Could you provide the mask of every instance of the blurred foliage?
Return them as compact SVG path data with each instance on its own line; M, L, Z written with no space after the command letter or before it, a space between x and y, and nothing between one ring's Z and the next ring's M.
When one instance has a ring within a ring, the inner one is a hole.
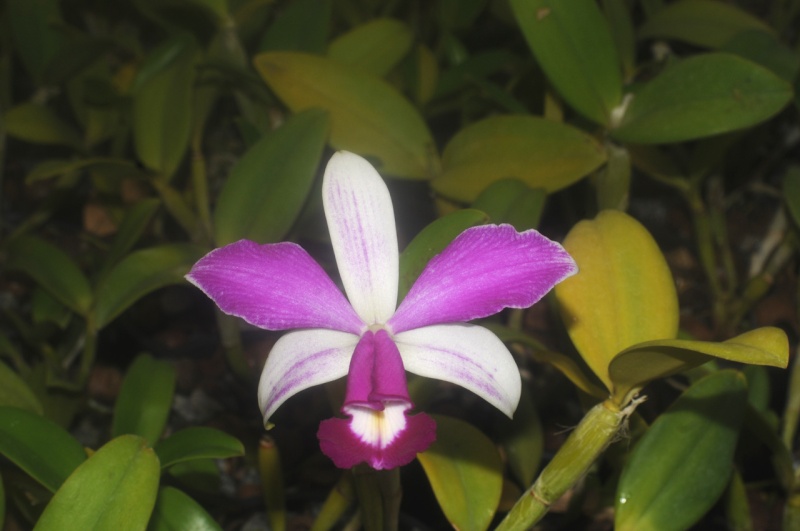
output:
M221 459L244 455L244 466L258 472L271 529L283 529L292 510L317 514L313 529L381 525L401 486L356 470L333 473L313 451L288 464L274 440L261 441L258 413L228 412L249 426L173 425L180 364L220 347L230 377L254 405L258 363L247 350L241 323L197 302L182 277L200 255L243 237L262 243L293 240L324 248L318 176L333 149L366 156L390 182L406 247L401 259L401 297L428 261L466 227L503 222L561 237L581 272L559 286L548 304L562 320L541 330L518 309L487 325L517 353L525 389L514 421L491 417L423 378L409 381L415 401L447 415L438 415L439 441L402 475L408 497L401 514L435 528L447 522L461 529L525 529L554 510L553 528L575 529L613 513L618 529L706 529L714 517L737 529L760 529L762 506L750 511L743 500L759 498L783 510L775 528L796 529L800 518L797 421L800 416L800 363L786 374L753 366L786 367L798 337L800 218L800 95L800 1L644 0L120 0L3 0L0 5L0 433L0 520L13 529L219 529L235 520L246 505L219 491ZM126 373L110 404L98 403L92 384L109 365ZM140 319L176 321L168 302L182 310L180 340L156 340ZM778 284L791 301L788 321L756 317ZM670 252L681 238L698 273L687 292ZM86 421L104 426L90 443L76 438ZM138 337L131 352L113 341L132 329ZM554 423L578 424L565 441L552 432ZM296 495L312 469L313 488ZM304 411L315 424L328 411ZM655 397L640 414L644 394Z

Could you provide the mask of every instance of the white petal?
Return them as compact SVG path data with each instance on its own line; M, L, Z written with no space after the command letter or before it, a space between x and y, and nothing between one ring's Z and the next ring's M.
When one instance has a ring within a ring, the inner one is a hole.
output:
M282 403L295 394L308 388L335 380L347 374L351 357L360 336L344 332L320 329L292 331L281 337L270 352L259 381L258 398L265 423Z
M341 151L332 156L326 168L323 183L323 204L340 276L351 304L358 314L368 325L386 322L394 312L397 301L399 256L395 223L391 199L386 185L375 169L364 159L354 154Z
M521 394L521 380L518 368L512 356L504 344L491 331L479 326L458 323L425 327L400 333L394 336L407 371L420 375L450 382L472 391L511 418L516 408Z

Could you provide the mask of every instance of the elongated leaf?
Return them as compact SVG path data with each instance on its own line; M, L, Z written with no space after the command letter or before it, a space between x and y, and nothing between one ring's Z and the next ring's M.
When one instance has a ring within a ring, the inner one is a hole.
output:
M112 243L105 255L101 270L97 275L101 278L106 273L126 255L139 239L154 215L160 204L158 200L153 198L139 201L127 211L120 225Z
M138 356L130 366L123 382L115 407L111 431L114 437L126 434L132 434L142 437L152 446L161 436L172 404L176 378L174 368L167 362L156 360L146 354Z
M787 170L783 180L783 196L784 202L789 212L797 227L800 227L800 166L791 165Z
M772 32L769 26L757 18L731 4L715 0L681 0L671 3L647 19L639 29L639 38L661 38L674 39L709 48L720 48L739 33L749 30L758 30Z
M73 315L72 310L59 301L46 290L39 286L34 289L31 299L31 316L33 323L52 323L64 330L68 325Z
M160 489L151 518L147 527L148 531L221 531L221 527L208 513L203 507L182 491L173 487L165 486Z
M26 184L32 184L41 180L47 179L81 170L98 170L118 173L120 178L128 175L133 176L140 174L141 172L130 160L124 159L102 158L85 158L70 160L63 160L55 159L45 161L39 164L27 174L25 180Z
M91 290L87 279L72 259L55 246L35 236L25 235L12 240L7 249L6 268L22 271L31 277L57 299L81 315L87 314L92 301Z
M106 325L143 296L164 286L183 282L183 278L190 268L204 253L204 248L190 244L168 244L161 246L142 250L131 253L116 265L100 283L96 290L96 300L93 310L94 324L99 329Z
M43 408L41 403L25 381L14 371L4 363L0 361L0 406L10 406L22 409L39 415L43 415Z
M781 43L776 35L762 30L749 30L737 34L723 46L720 50L738 55L744 58L767 68L788 82L795 80L800 68L800 56L787 46Z
M191 127L192 94L195 77L195 47L188 45L176 46L175 54L161 69L156 71L135 91L133 111L133 135L137 156L146 167L157 172L164 178L168 178L174 173L188 146Z
M442 251L462 232L468 228L486 223L489 219L485 213L474 209L466 209L453 212L438 219L429 225L414 238L400 255L400 284L398 300L402 300L405 295L431 259Z
M353 29L331 42L328 51L328 57L360 69L378 77L382 77L390 71L411 49L413 38L412 30L405 24L395 19L379 18L370 21Z
M331 123L330 143L336 149L343 149L377 159L378 169L386 174L402 177L421 179L430 178L439 171L435 145L426 125L414 107L392 87L380 79L333 60L300 53L276 52L257 55L254 61L256 68L270 87L294 113L312 107L319 107L329 112Z
M18 408L0 406L0 452L7 458L49 490L55 493L67 478L86 458L86 454L82 446L64 429L45 417Z
M266 135L249 149L232 170L221 192L215 211L215 236L217 245L224 245L244 238L263 243L280 241L292 226L309 193L327 137L329 122L327 112L317 109L309 109L293 116L280 129Z
M612 209L601 212L594 220L579 222L565 238L564 247L577 262L579 273L557 285L555 291L562 318L573 343L588 365L609 390L614 390L613 382L609 374L609 362L622 350L645 341L674 338L678 328L678 301L671 273L656 243L644 227L627 214Z
M139 437L128 435L116 438L105 445L75 471L58 491L45 509L34 529L38 531L99 531L110 530L121 531L145 529L155 503L159 481L159 469L158 460L153 450L147 446L146 441Z
M714 358L724 359L741 363L774 366L784 368L788 365L789 351L788 339L782 330L774 327L763 327L743 334L723 342L713 342L680 340L676 339L651 341L635 345L622 351L611 360L608 369L610 378L614 386L614 393L621 401L624 396L635 392L651 380L667 376L702 364Z
M708 511L726 488L732 469L732 460L746 404L746 385L742 375L734 371L721 371L702 379L693 385L663 414L651 426L636 446L621 476L617 494L615 528L621 531L666 531L687 529Z
M541 463L544 447L544 436L540 419L526 387L523 387L522 397L516 410L513 419L501 419L498 427L500 442L505 450L509 468L514 477L520 486L527 487L532 484Z
M3 118L9 135L28 142L42 144L53 144L69 146L77 149L81 149L81 134L70 125L65 122L50 109L43 105L32 103L23 103L8 110Z
M11 33L14 45L14 50L33 79L38 83L42 82L46 68L58 51L62 42L62 37L55 26L59 23L63 23L59 7L59 0L7 0L5 17L8 22L13 20L13 24L7 23L7 30Z
M265 31L259 46L259 51L294 51L324 54L331 22L331 0L296 0L287 4L277 17Z
M588 135L571 126L531 116L497 116L482 120L463 129L450 141L445 149L442 161L443 171L441 176L434 179L432 186L438 192L450 198L467 202L473 202L483 190L500 179L511 178L519 179L531 188L541 188L550 193L570 185L597 168L605 161L605 153L601 145Z
M621 63L623 72L626 79L633 75L635 70L635 63L636 45L631 11L624 0L603 0L601 4L605 15L608 21L611 32Z
M619 140L636 143L664 143L690 140L749 127L764 121L776 114L791 100L793 93L791 85L764 67L730 54L714 53L694 56L671 65L634 95L617 128L611 134Z
M564 99L582 115L600 124L609 123L613 109L621 102L622 84L619 61L616 48L607 23L595 0L573 0L566 2L555 0L511 0L511 5L518 23L539 65Z
M160 441L156 444L155 449L159 457L163 469L180 462L198 459L222 459L237 456L244 454L244 447L239 440L219 430L205 427L191 427L176 432L167 438Z
M417 456L430 482L437 500L445 515L455 528L463 531L470 530L483 530L487 528L493 517L500 499L502 487L502 464L492 441L471 425L463 421L443 416L435 416L437 424L437 439L429 449Z

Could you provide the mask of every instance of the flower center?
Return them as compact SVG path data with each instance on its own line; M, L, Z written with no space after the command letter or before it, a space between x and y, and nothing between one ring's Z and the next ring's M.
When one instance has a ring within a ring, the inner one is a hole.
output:
M358 406L345 408L346 412L352 416L350 427L353 433L357 435L363 442L373 446L384 447L391 443L406 427L406 417L405 413L409 406L403 403L385 404L383 411Z

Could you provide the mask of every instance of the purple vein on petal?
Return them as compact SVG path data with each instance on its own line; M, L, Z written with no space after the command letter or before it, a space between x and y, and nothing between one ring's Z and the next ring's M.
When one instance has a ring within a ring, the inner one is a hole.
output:
M226 313L237 316L256 326L271 330L280 330L296 328L325 328L358 334L365 326L344 296L320 266L298 244L282 243L261 245L247 240L241 240L210 252L196 263L186 278L202 290Z
M488 316L507 308L525 308L537 302L560 281L577 272L577 265L560 244L550 240L533 229L519 233L510 225L487 225L468 229L458 236L443 252L431 259L389 322L390 326L396 333L434 324L467 321Z
M447 324L420 328L396 334L394 339L399 349L406 370L419 375L451 382L475 393L510 417L516 408L521 392L521 379L513 357L503 343L491 332L483 327L466 324Z
M398 278L398 252L396 231L392 204L388 189L379 174L366 160L347 152L335 153L327 166L323 182L323 204L333 247L344 288L353 307L366 324L384 323L392 314L396 306Z
M359 339L357 335L331 330L313 329L289 332L279 339L269 354L260 379L258 393L259 405L266 421L283 402L300 391L343 377L347 374L351 356Z

